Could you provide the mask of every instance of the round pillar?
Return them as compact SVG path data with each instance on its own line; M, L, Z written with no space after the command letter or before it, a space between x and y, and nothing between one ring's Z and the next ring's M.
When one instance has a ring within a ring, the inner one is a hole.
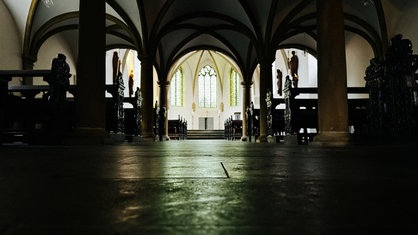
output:
M246 141L248 137L247 136L247 129L248 121L246 113L247 112L247 108L250 104L251 98L250 88L251 89L252 82L245 81L241 83L241 84L243 88L242 101L242 135L241 140Z
M267 134L268 136L267 129L267 112L266 95L269 90L272 91L272 61L268 60L265 60L260 62L260 119L259 117L260 125L260 132L259 141L262 142L267 142Z
M106 48L105 29L105 2L101 1L81 0L79 4L79 32L77 72L77 89L75 98L76 102L76 126L77 124L76 136L79 141L85 140L89 143L98 141L103 142L106 137L105 124L106 115L105 108L105 52ZM94 16L91 12L95 12Z
M345 50L344 19L342 0L317 0L317 20L318 40L317 44L318 58L318 119L319 133L314 139L314 143L319 144L347 144L349 139L348 128L348 112L347 89L346 59Z
M147 56L142 56L139 58L141 62L141 85L142 99L143 97L141 111L142 109L142 119L141 123L142 137L144 139L150 139L154 140L153 125L154 115L153 102L154 97L153 86L153 68L152 59Z
M164 128L162 135L164 135L160 137L160 140L169 140L168 131L168 89L167 89L170 83L171 82L165 81L161 81L158 83L160 88L160 94L159 92L160 97L159 98L160 110L164 110L165 107L165 119L163 120L164 124L165 125L160 125L160 129L161 127L165 127Z

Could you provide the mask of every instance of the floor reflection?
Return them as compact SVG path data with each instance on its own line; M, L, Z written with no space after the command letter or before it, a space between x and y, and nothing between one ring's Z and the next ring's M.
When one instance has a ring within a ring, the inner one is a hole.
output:
M328 148L305 146L292 147L259 143L244 143L237 141L172 141L160 143L125 144L114 146L66 146L46 147L28 146L16 148L8 146L0 150L0 233L9 234L339 234L343 230L355 234L364 232L364 228L370 228L370 235L383 231L398 234L401 228L415 229L417 233L418 189L414 179L418 178L417 147L391 146L372 147L368 146L352 146L345 148ZM226 177L221 161L231 177Z

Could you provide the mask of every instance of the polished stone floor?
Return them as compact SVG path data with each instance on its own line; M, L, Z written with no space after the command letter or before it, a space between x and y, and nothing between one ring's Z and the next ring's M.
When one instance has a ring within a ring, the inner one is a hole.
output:
M148 143L95 146L0 146L0 234L109 234L113 235L132 234L418 234L418 149L415 142L392 144L356 145L344 147L286 146L282 144L246 143L237 141L190 140Z

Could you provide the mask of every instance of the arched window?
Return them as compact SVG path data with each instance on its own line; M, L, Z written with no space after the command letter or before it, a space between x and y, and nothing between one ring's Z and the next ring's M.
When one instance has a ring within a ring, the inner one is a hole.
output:
M240 77L239 79L239 74L233 69L231 69L230 78L230 106L237 106L238 104L238 99L239 95L238 93L239 85Z
M183 105L183 74L181 66L175 73L172 78L170 84L170 100L171 106L180 107L184 106Z
M216 108L216 86L217 76L215 71L211 66L207 65L201 69L198 75L199 93L199 107L206 108Z

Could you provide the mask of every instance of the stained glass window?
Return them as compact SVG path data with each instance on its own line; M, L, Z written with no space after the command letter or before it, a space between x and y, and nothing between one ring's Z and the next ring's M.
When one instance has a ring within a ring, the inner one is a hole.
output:
M216 87L217 76L215 71L211 66L207 65L201 69L198 75L199 97L199 107L206 108L216 108Z
M183 105L183 73L181 68L179 68L175 73L172 78L170 84L170 100L171 106L180 107L184 106Z
M238 93L239 85L240 77L239 79L239 74L233 69L231 69L230 80L230 106L237 106L238 104L238 99L239 95Z

